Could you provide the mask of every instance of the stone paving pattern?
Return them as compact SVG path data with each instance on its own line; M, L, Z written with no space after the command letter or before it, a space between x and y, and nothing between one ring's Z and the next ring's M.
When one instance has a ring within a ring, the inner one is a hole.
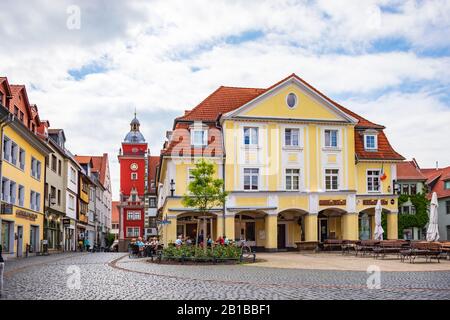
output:
M450 299L450 272L445 271L423 272L381 272L381 289L368 289L366 285L368 273L359 271L308 270L271 268L246 265L219 265L195 266L161 265L149 263L146 259L130 259L122 253L86 253L84 254L63 254L12 261L7 261L5 271L5 299L90 299L221 299L225 300L248 299L417 299ZM70 289L67 285L68 277L67 268L74 265L81 269L81 289Z

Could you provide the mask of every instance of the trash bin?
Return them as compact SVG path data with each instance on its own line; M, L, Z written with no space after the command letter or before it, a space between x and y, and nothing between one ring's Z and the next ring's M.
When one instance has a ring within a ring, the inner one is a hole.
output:
M46 240L41 240L41 254L44 255L48 255L48 241Z

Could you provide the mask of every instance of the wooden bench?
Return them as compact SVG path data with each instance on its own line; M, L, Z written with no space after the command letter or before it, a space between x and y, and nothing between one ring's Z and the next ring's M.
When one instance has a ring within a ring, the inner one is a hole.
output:
M342 247L342 254L344 255L346 254L350 254L351 251L355 251L356 253L356 246L361 242L358 240L343 240Z
M374 248L375 248L379 245L380 241L378 240L362 240L356 245L355 250L356 256L358 256L358 253L362 253L362 256L373 252Z
M373 249L373 253L374 253L376 259L381 256L383 259L388 254L396 254L400 259L400 252L405 249L405 247L409 246L408 242L404 240L383 240Z
M295 242L296 246L298 251L316 251L318 247L319 242L317 241L302 241L298 242Z
M414 263L417 257L424 257L427 262L431 262L432 257L433 258L437 259L438 263L440 262L440 257L442 253L442 244L435 242L411 242L411 248L405 250L401 250L400 255L402 263L408 258L409 258L410 263Z
M323 243L323 248L325 252L328 249L330 251L333 249L337 249L342 250L343 240L331 239L326 239Z

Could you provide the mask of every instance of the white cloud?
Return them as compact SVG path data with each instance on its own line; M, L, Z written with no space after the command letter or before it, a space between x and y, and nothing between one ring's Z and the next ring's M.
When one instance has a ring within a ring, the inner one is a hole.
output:
M432 88L449 85L450 58L445 56L423 57L423 50L449 49L450 5L449 1L338 1L320 1L316 4L298 1L183 1L68 1L19 1L5 0L0 13L0 75L7 75L11 83L25 83L28 87L30 100L39 106L41 118L50 120L52 126L65 128L69 148L78 154L110 152L114 194L118 196L118 168L116 155L122 140L128 130L133 110L137 106L142 129L153 153L158 153L163 143L165 130L171 129L174 117L194 106L220 85L266 87L294 72L330 96L349 95L357 97L345 102L351 108L372 120L386 125L391 142L398 151L408 157L414 156L428 164L444 151L438 147L447 133L444 124L424 133L416 129L420 119L433 114L440 122L448 118L449 105L440 101ZM411 49L379 52L371 44L385 38L403 38ZM79 5L81 9L81 30L66 29L67 5ZM107 69L101 73L87 75L79 81L70 76L69 70L78 70L98 61ZM428 91L405 95L402 88L408 84L426 82ZM367 99L389 88L391 93L374 100ZM259 38L244 38L250 32L256 32ZM412 147L409 138L419 142ZM441 162L445 162L449 155L445 153Z

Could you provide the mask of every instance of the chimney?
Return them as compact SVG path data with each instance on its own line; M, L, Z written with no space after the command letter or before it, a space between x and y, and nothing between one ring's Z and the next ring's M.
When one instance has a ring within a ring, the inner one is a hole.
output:
M436 170L438 170L439 169L438 162L437 160L436 162Z

